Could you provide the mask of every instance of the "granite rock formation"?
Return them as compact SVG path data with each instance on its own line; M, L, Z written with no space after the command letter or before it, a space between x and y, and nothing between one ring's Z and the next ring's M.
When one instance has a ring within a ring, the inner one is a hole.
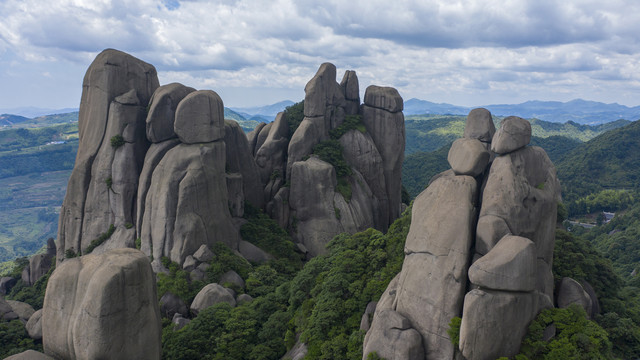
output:
M414 201L411 226L405 245L405 258L401 272L389 285L378 304L371 327L365 338L363 360L373 351L388 359L453 359L482 360L515 355L531 321L542 309L553 306L553 277L551 273L557 205L560 195L560 186L552 163L542 149L528 146L532 129L526 120L515 117L506 118L496 132L490 113L484 109L474 109L469 114L463 138L454 142L448 157L452 169L436 176L425 190ZM448 335L449 323L453 317L462 317L459 347L453 347ZM394 97L385 97L385 103L376 103L379 109L394 109ZM568 294L566 302L581 302L589 296L583 290L578 298Z
M120 51L109 49L99 54L89 67L84 78L78 125L80 141L75 164L69 182L59 221L57 257L62 261L67 251L82 255L93 241L108 231L111 224L115 226L115 235L122 247L126 246L133 247L136 232L128 225L135 222L135 201L138 184L138 179L149 144L145 135L146 128L145 124L146 108L152 95L159 85L155 67Z
M254 130L249 136L264 188L264 197L267 213L291 232L295 240L305 248L310 256L324 253L326 244L336 235L342 232L358 232L370 227L385 231L391 222L399 216L401 207L401 166L404 156L404 131L403 100L394 88L371 86L366 89L364 105L360 105L359 84L355 71L347 71L339 85L336 81L336 68L332 63L321 64L316 74L305 86L304 117L292 135L285 114L279 114L274 122ZM317 155L318 147L337 149L347 166L339 168ZM339 131L345 122L354 127Z
M55 358L70 359L160 359L161 353L160 338L161 334L160 315L156 293L155 280L148 257L140 251L133 249L115 249L100 255L93 254L66 260L56 268L48 282L42 314L42 334L45 353Z

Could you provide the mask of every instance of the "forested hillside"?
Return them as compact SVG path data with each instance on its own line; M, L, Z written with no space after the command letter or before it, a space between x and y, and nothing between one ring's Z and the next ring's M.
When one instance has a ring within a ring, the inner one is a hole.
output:
M640 183L640 131L640 121L636 121L626 126L609 131L577 147L556 163L558 174L562 181L565 189L563 193L565 201L570 202L605 189L637 189Z

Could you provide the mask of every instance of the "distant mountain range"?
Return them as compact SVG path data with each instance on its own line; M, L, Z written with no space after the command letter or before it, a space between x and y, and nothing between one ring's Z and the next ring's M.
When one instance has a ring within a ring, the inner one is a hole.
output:
M294 104L294 102L289 100L284 100L274 104L256 107L235 107L229 108L243 116L245 119L250 120L269 122L273 121L276 115L280 112L285 110L285 108Z
M578 99L567 102L549 101L529 101L518 104L496 104L471 107L459 106L446 103L436 103L415 98L404 101L404 115L432 114L437 115L466 115L472 109L478 107L487 108L494 116L507 116L514 115L529 119L536 118L545 121L563 123L570 121L580 124L600 124L622 119L633 121L640 119L640 106L630 107L615 103L609 104ZM262 122L269 122L273 121L278 112L284 111L286 107L293 105L293 101L285 100L269 105L254 107L237 107L225 108L225 117L240 120L248 120ZM0 109L0 125L11 125L44 115L69 113L78 111L78 109L69 108L59 109L48 109L32 107L21 107L23 108Z
M78 108L66 108L56 109L33 107L17 107L15 108L0 108L0 114L5 115L15 115L23 117L30 119L46 115L57 114L62 114L66 113L75 112L79 110Z
M568 102L548 101L529 101L519 104L503 104L476 106L487 108L494 116L507 116L514 115L529 119L534 118L547 121L564 123L570 121L581 124L598 124L623 119L634 121L640 119L640 106L629 107L615 103L607 104L599 102L577 99ZM404 115L425 114L439 114L466 115L473 107L458 106L445 103L435 103L413 98L404 102Z

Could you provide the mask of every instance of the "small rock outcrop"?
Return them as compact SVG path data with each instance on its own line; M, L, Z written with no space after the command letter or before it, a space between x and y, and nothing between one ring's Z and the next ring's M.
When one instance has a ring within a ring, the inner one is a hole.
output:
M236 301L233 295L224 287L216 283L212 283L205 286L196 296L191 304L190 309L193 315L197 315L201 311L209 307L219 303L225 302L234 307L236 306Z
M7 360L53 360L55 359L51 357L39 352L32 350L28 350L8 357L4 359Z
M92 254L67 260L58 266L50 278L47 286L42 315L43 345L46 354L56 358L71 359L160 359L161 355L160 337L161 333L160 316L156 292L155 280L148 257L140 251L133 249L116 249L97 255Z
M484 109L474 109L469 114L463 138L455 141L449 153L448 159L452 169L435 176L427 188L414 200L411 225L405 245L405 258L401 272L389 285L379 302L371 327L365 338L363 360L373 351L388 359L448 359L486 360L516 355L530 322L542 309L553 306L553 277L551 272L557 204L561 190L553 165L542 148L527 146L531 136L531 126L526 120L515 117L506 118L496 132L490 113ZM449 323L453 317L462 317L458 349L452 345L448 335ZM379 108L393 109L394 98L385 98L385 102ZM581 300L589 296L583 290ZM420 354L417 343L423 346ZM415 348L411 355L405 352Z

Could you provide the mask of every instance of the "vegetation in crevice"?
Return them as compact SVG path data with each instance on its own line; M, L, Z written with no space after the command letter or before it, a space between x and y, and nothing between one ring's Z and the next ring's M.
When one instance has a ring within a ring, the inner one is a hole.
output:
M85 250L83 254L85 255L91 253L95 248L99 246L112 236L111 235L115 232L115 227L112 223L106 232L99 235L99 237L91 241L89 245Z

